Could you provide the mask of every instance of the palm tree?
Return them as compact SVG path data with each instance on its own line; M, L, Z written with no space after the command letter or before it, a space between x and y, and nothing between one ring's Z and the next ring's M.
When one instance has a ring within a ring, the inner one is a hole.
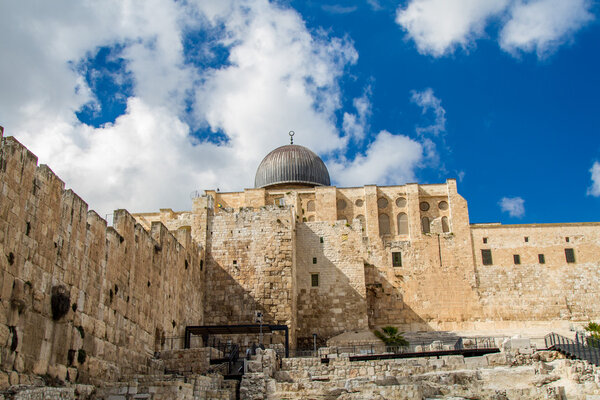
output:
M375 330L373 333L389 347L405 347L409 346L409 342L403 337L403 332L398 332L398 328L391 326L382 327L382 331Z
M595 347L600 347L600 324L593 322L589 322L587 326L585 326L585 330L591 334L588 338L588 345Z

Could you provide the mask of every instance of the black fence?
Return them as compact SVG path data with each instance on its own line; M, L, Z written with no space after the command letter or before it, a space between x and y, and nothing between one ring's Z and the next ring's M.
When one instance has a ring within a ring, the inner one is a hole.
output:
M545 343L547 348L561 352L568 357L587 361L597 366L600 366L600 340L591 336L586 336L580 333L576 334L575 340L563 336L555 333L551 333L545 336Z
M414 341L407 346L392 346L383 344L350 345L352 346L335 346L328 348L319 350L321 356L325 356L326 352L338 354L346 353L352 355L398 354L405 353L424 353L440 351L461 350L490 349L498 347L496 343L496 338L492 337L479 337L467 338L457 337L459 338L448 340Z
M469 338L457 337L453 339L421 341L411 341L408 346L390 346L382 343L378 344L335 346L313 350L289 350L289 357L299 358L318 357L325 357L329 354L370 355L381 354L424 353L435 351L482 349L498 348L495 337L475 337ZM232 349L236 346L240 359L255 354L259 344L243 345L230 341L221 341L214 337L206 344L210 349L210 359L216 362L225 358L232 353ZM168 349L179 349L183 347L184 337L168 337L164 347ZM279 358L286 358L284 344L265 346L275 350Z

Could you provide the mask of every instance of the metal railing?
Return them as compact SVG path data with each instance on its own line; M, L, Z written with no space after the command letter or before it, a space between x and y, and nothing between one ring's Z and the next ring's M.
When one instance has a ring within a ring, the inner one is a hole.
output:
M600 367L600 340L591 336L586 336L578 332L574 340L555 333L551 333L545 336L545 343L547 348L556 350L564 354L568 357L575 358L582 360L586 360L595 365Z
M483 337L465 338L459 337L456 339L448 340L416 341L410 342L409 346L391 346L383 344L372 344L344 346L337 346L318 350L321 356L326 355L325 352L333 352L338 355L344 353L351 355L397 354L408 353L425 353L439 351L475 349L489 349L497 347L495 338L491 337Z

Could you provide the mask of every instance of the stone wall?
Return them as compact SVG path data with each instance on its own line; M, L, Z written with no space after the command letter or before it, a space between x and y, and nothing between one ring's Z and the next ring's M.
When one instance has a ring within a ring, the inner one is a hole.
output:
M368 329L368 323L364 266L362 251L361 223L356 219L353 225L339 221L335 223L323 222L308 222L297 225L297 280L298 302L298 339L309 343L312 349L312 334L315 333L320 337L328 338L349 330ZM316 287L311 280L312 275L318 275Z
M220 268L211 276L226 310L219 311L220 302L215 301L216 321L249 321L250 308L261 309L255 303L266 303L254 287L274 283L271 271L258 268L265 260L253 250L249 258L251 279L231 266L232 257L226 258L223 252L236 255L255 242L262 251L269 251L262 242L272 240L264 234L264 221L276 219L277 204L290 211L292 220L288 229L297 232L291 248L299 253L291 268L297 268L297 280L292 289L298 308L291 320L297 321L297 337L307 339L317 332L321 340L345 330L365 329L363 294L366 299L366 313L369 327L394 325L405 331L438 330L517 329L521 327L544 325L544 329L568 325L565 321L586 321L591 318L600 318L600 303L594 300L600 296L600 223L527 225L470 224L467 201L458 194L456 180L450 179L443 184L386 186L253 189L235 193L206 192L204 197L195 199L192 214L167 210L142 216L148 221L161 221L171 229L186 226L191 218L192 237L206 246L214 235L221 235L218 255ZM254 212L261 217L237 234L235 215L249 215L239 220L250 219ZM492 250L493 265L482 265L481 249ZM567 263L564 252L566 248L573 249L576 263ZM226 298L225 292L249 299L231 306L238 300ZM314 273L319 274L320 286L313 289L310 280ZM401 266L393 266L393 253L400 253ZM515 265L514 254L519 254L521 264ZM399 225L399 216L405 219L403 229ZM545 263L539 263L539 254L543 254ZM424 230L424 217L429 221Z
M265 206L255 211L251 209L233 210L221 210L208 217L206 252L207 294L205 312L205 324L249 324L256 323L255 312L259 311L263 313L263 323L288 325L290 335L290 343L295 345L296 307L295 234L294 223L294 214L290 207Z
M204 275L201 270L200 254L187 229L170 233L161 223L153 223L149 233L124 210L114 212L114 227L110 227L73 192L64 188L64 184L46 165L37 166L37 158L12 137L2 138L0 154L0 187L2 194L0 205L0 346L2 353L2 370L43 375L47 373L64 380L67 376L80 381L113 380L124 374L150 372L152 353L162 348L166 336L183 336L184 326L201 324L203 320Z
M600 318L600 307L597 300L600 296L600 224L561 224L508 226L498 225L473 225L472 234L478 281L478 289L484 309L484 317L489 320L536 321L566 320L583 321ZM482 265L481 249L491 250L492 265ZM568 263L565 254L565 248L573 249L575 258L573 263ZM516 265L514 255L518 255L521 263ZM542 254L544 263L540 263L540 254Z

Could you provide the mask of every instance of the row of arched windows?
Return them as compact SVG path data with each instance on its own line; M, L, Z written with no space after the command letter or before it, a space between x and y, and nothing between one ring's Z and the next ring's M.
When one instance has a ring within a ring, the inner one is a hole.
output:
M397 216L397 220L396 222L398 235L409 235L408 221L408 217L406 213L399 213ZM379 214L379 229L380 235L391 234L390 225L390 220L388 214ZM422 233L430 233L430 227L431 223L429 217L424 217L421 219L422 229ZM446 233L450 232L448 220L447 216L443 216L441 221L442 223L442 231Z
M398 235L408 235L408 217L406 213L399 213L396 219L397 229ZM389 216L386 214L379 214L379 230L381 235L389 234L391 233Z

